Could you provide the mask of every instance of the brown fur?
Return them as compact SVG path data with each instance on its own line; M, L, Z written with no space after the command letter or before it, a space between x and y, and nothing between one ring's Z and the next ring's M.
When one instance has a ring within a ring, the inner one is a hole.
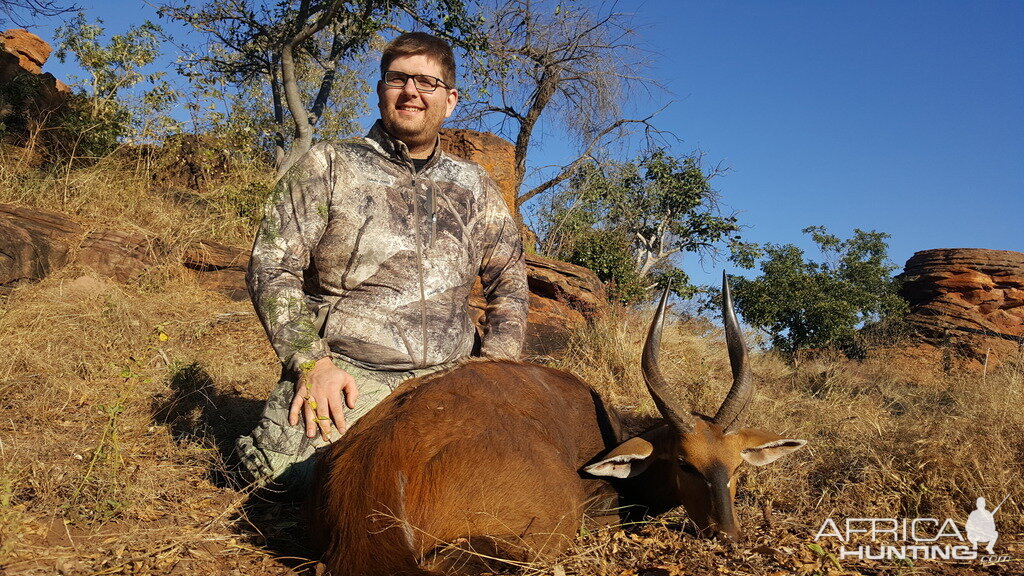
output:
M355 425L320 457L313 497L313 534L319 537L325 561L335 576L357 575L426 574L422 567L453 568L442 558L432 558L434 550L463 538L480 552L524 561L556 553L577 533L586 502L605 490L605 481L580 478L579 468L618 441L618 418L606 410L589 386L570 374L540 366L498 361L468 363L453 371L407 382Z

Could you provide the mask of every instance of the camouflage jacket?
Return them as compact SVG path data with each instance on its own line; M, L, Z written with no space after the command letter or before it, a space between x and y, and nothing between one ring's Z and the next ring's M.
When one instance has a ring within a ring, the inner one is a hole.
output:
M481 354L512 359L520 354L525 331L527 298L524 257L519 231L495 184L477 164L455 159L437 148L425 166L416 173L404 143L390 137L377 122L366 137L315 145L284 175L272 194L254 244L247 277L251 298L279 358L291 369L334 352L357 365L372 369L405 370L435 366L470 355L476 330L467 310L467 298L477 277L481 277L487 308Z

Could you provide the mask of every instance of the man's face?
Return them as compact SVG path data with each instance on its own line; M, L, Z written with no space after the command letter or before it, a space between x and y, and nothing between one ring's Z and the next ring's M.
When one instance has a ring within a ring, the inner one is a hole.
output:
M410 156L424 158L431 153L439 130L444 120L452 114L458 100L458 92L440 84L434 93L419 92L416 88L414 81L410 80L401 88L387 86L383 81L378 81L377 90L380 113L384 126L391 135L404 142L410 150ZM428 55L417 54L397 57L390 64L388 71L396 71L411 75L422 74L443 78L441 66Z

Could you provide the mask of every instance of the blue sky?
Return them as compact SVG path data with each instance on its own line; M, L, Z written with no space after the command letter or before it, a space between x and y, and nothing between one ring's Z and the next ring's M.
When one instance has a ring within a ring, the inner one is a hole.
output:
M644 103L648 112L672 101L656 122L682 139L675 151L702 150L708 163L721 163L730 171L716 182L726 208L739 212L747 240L812 246L800 229L818 224L845 238L856 228L888 232L892 260L900 266L916 251L932 248L971 247L1024 251L1018 220L1024 215L1024 2L865 1L681 2L619 2L618 9L633 13L640 28L641 47L654 53L654 67L648 75L661 79L669 90L660 103ZM89 15L102 18L112 33L156 15L144 2L81 2ZM706 263L706 274L692 257L683 264L697 283L715 283L721 264ZM566 145L549 133L538 151L553 161L566 156ZM54 61L43 67L61 77L74 72ZM52 25L34 30L49 41Z
M844 238L858 228L891 233L890 256L900 267L915 251L932 248L971 247L1024 251L1018 222L1024 211L1024 2L771 2L645 3L636 13L656 19L644 35L653 49L661 52L658 77L669 77L677 100L662 120L691 146L701 148L710 160L721 159L732 171L717 182L725 200L751 228L745 236L753 241L809 245L798 231L809 225L824 225Z

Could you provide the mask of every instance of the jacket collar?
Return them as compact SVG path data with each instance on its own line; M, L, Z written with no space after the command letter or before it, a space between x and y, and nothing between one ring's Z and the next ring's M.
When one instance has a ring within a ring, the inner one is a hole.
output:
M397 163L411 167L413 163L405 143L389 134L383 126L382 122L379 118L373 125L366 137L377 145L386 156ZM436 164L439 159L443 154L440 143L440 137L436 136L434 150L422 170L426 170Z

